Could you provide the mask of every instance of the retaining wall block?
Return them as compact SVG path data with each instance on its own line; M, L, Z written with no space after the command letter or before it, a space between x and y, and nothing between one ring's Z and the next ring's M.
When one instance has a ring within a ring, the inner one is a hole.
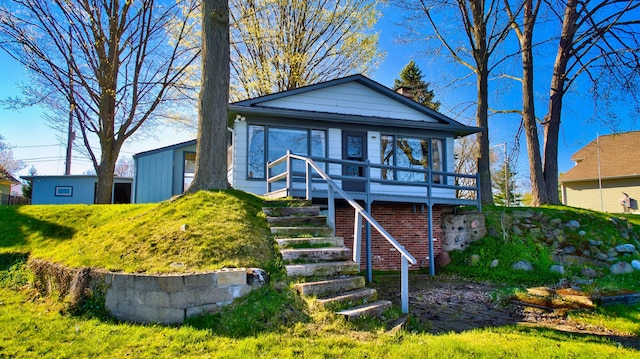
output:
M136 288L130 288L125 290L125 300L122 302L124 303L132 305L145 305L145 292L140 291L135 289Z
M157 281L158 277L143 275L130 275L135 284L134 285L135 289L143 291L153 291L158 289L158 285Z
M145 300L146 305L153 307L166 308L171 308L171 303L170 294L163 292L148 292L145 297L146 301Z
M244 296L251 292L252 290L251 286L247 285L242 285L244 286L235 286L230 288L231 292L232 295L234 299Z
M188 318L190 317L202 315L217 309L220 307L216 304L206 304L204 305L196 306L194 307L186 308L186 317Z
M236 285L245 285L247 281L246 268L229 268L227 269L223 269L217 272L217 286L222 287Z
M109 281L110 285L110 288L119 289L126 289L129 284L129 276L124 275L120 274L109 274L105 275L105 282L108 282L107 281L106 277L110 277Z
M210 272L212 273L208 273L188 275L184 277L184 285L186 289L190 289L207 288L215 286L217 281L217 276L215 272Z
M182 309L200 304L200 297L197 292L193 291L185 291L169 293L170 301L170 308L178 308Z
M165 324L179 324L184 322L185 316L185 309L163 308L159 308L157 311L157 317L158 319L154 322Z
M214 287L200 292L201 302L207 304L212 303L216 303L233 301L234 297L232 292L229 287L224 288Z
M163 291L172 293L175 292L181 292L184 288L184 277L180 275L170 275L164 276L156 277L158 287Z

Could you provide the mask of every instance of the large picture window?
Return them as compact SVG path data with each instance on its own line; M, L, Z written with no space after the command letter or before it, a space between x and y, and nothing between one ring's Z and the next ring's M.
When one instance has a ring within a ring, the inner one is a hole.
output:
M183 176L183 191L187 189L191 184L194 178L195 170L196 152L186 152L184 153Z
M407 137L403 136L383 135L381 138L381 163L385 165L402 167L416 169L426 169L430 167L434 170L439 171L443 171L442 150L442 140L438 139ZM418 182L422 182L427 181L427 173L421 173L398 170L383 169L381 172L381 179L386 180L392 180ZM438 176L434 176L434 183L440 183L442 177Z
M262 125L249 125L248 138L249 143L248 148L248 168L247 177L251 179L264 179L266 171L266 162L273 161L285 155L288 150L295 154L306 156L310 155L320 157L326 157L326 130L321 130L303 129L297 128L269 127ZM304 170L303 164L299 161L293 161L294 170ZM276 173L284 171L284 163L273 170Z

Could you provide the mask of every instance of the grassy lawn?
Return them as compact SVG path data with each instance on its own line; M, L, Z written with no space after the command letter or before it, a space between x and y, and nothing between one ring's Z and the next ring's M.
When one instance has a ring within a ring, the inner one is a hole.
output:
M262 199L239 191L201 192L167 202L137 205L48 205L15 207L0 206L0 227L5 230L0 240L0 252L29 252L33 257L64 264L69 267L95 267L124 272L151 272L158 273L198 271L226 267L246 267L272 265L275 258L271 243L266 240L267 228L261 210Z
M260 209L262 202L260 198L236 191L202 192L159 204L95 206L42 206L0 207L0 225L4 232L0 242L0 358L119 358L123 357L144 358L239 358L254 357L277 358L439 358L462 357L499 358L593 358L640 357L640 351L631 349L606 338L517 326L476 329L456 334L432 335L421 330L421 323L414 323L406 330L387 332L383 321L369 319L346 323L329 312L308 308L281 277L282 271ZM99 300L86 302L74 311L55 298L41 296L33 289L30 274L25 265L28 256L55 261L71 267L89 266L129 272L186 272L232 266L257 266L269 270L273 276L272 284L255 291L217 313L189 319L184 325L177 327L125 323L109 319ZM570 319L608 328L617 332L640 335L640 306L627 306L572 313ZM526 255L536 263L547 263L545 249L516 238L506 244L502 242L478 241L486 244L476 248L488 257L499 256L506 261L510 255ZM502 270L486 271L489 279L516 287L526 283L554 283L557 279L534 273L515 277ZM632 287L640 281L634 274L609 281L623 287ZM466 275L461 255L451 267ZM605 228L599 235L604 237L613 235Z

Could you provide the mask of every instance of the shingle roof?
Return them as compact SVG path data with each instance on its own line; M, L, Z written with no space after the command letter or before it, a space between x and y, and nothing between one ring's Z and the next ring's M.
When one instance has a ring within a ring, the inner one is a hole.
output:
M0 165L0 182L9 182L13 183L18 184L21 183L17 180L9 173L2 167Z
M595 179L599 178L598 169L598 161L600 165L600 178L636 177L640 177L640 131L634 131L625 133L605 135L599 137L599 139L594 140L572 155L571 160L577 163L575 166L559 178L560 182L577 181L582 180Z

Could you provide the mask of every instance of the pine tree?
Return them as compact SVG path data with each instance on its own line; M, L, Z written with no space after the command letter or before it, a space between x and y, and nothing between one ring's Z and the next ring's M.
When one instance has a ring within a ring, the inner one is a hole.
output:
M413 92L413 99L417 102L422 104L436 111L438 111L441 104L439 101L434 101L435 93L429 89L430 83L423 80L424 75L412 59L401 71L399 75L400 79L394 79L394 91L404 86Z
M497 170L493 173L492 178L493 196L495 204L503 206L511 207L520 205L522 195L518 191L518 186L515 179L517 174L510 163L505 163L503 162ZM505 166L507 167L507 171L505 171Z

